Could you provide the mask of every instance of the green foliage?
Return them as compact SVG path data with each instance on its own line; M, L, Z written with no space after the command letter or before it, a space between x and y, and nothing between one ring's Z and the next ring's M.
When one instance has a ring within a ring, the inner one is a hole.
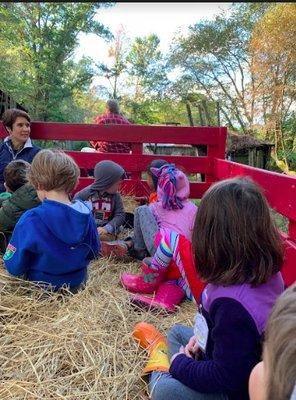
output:
M287 233L288 233L288 228L289 220L285 217L275 211L276 210L271 209L271 214L272 218L274 221L276 225L282 232Z
M175 81L176 82L171 82L166 91L167 97L174 102L180 102L183 110L185 110L186 116L186 122L181 123L185 125L190 125L191 121L194 126L205 126L203 125L213 126L218 125L217 104L213 101L209 100L205 95L201 93L188 76L184 76ZM190 118L188 114L188 108L190 108L192 122Z
M167 74L170 70L166 67L164 58L159 48L160 39L154 33L143 38L137 37L132 45L126 60L127 62L127 71L129 75L129 80L130 84L134 84L134 99L138 101L148 96L157 96L162 97L162 92L168 83Z
M138 124L164 124L170 122L177 123L181 125L189 125L186 109L184 104L177 100L175 101L171 99L167 98L163 100L160 100L156 98L151 98L141 102L134 101L127 96L122 98L122 109L124 113L129 119L131 121ZM198 116L196 108L193 111L194 118L197 122Z
M82 91L88 88L94 73L91 66L91 60L84 58L77 63L73 62L72 57L78 42L78 36L79 32L92 33L110 40L111 34L103 25L93 19L99 8L110 4L92 3L5 3L0 5L0 46L1 54L0 85L3 90L8 92L16 99L27 107L34 118L41 120L55 120L62 121L67 119L72 112L71 102L74 90L78 89Z
M203 21L190 27L188 36L184 37L180 36L175 38L174 45L171 52L170 61L173 67L180 68L183 74L182 80L194 87L196 91L202 91L206 94L207 98L213 102L219 101L221 106L221 110L224 121L233 129L238 126L245 132L248 126L253 124L254 114L254 103L249 101L249 96L246 77L247 73L248 61L246 51L248 32L242 25L238 18L226 18L222 15L218 15L213 21Z
M296 151L288 151L290 152L286 153L287 160L289 164L290 169L296 171Z
M120 29L116 34L116 36L109 49L110 65L101 63L97 64L97 75L107 78L109 84L105 88L99 87L108 96L122 100L126 97L129 97L130 103L135 102L138 104L130 107L137 109L140 106L144 108L141 112L144 116L147 101L163 98L165 89L168 85L167 73L169 72L169 68L163 55L159 49L160 39L154 34L143 37L138 37L131 43L127 37L124 30ZM147 121L150 119L145 117L143 118Z
M290 87L283 91L283 101L278 101L274 89L262 94L263 85L258 79L258 73L254 69L254 52L249 44L256 31L265 33L257 35L259 57L268 48L270 53L264 56L265 61L271 53L282 55L281 46L288 51L294 49L293 35L289 35L293 21L289 10L296 6L291 3L233 3L231 15L218 14L212 21L202 21L191 26L187 36L178 35L173 41L170 54L166 56L160 50L160 41L156 34L136 38L132 43L122 27L113 35L94 18L102 7L110 7L113 3L0 3L0 87L28 109L34 119L78 123L83 122L92 123L95 116L104 112L106 97L118 98L123 112L132 122L139 124L163 124L171 122L189 126L190 120L196 125L218 125L217 102L219 102L221 125L227 125L231 130L253 134L260 138L283 143L282 150L278 155L287 161L291 169L295 169L296 134L296 116L287 108L294 100ZM97 59L95 66L90 58L83 58L78 62L73 62L73 55L81 32L95 34L112 41L109 50L110 63L106 64ZM275 134L268 136L268 120L273 113L270 107L271 101L284 107L280 113L282 136L277 138ZM90 87L94 75L107 78L108 82L105 86ZM276 68L264 70L263 76L270 83ZM293 70L286 83L292 83L296 70L290 62ZM283 66L279 55L272 65ZM274 30L269 28L278 22L282 24ZM281 42L273 32L281 32ZM86 143L76 143L72 146L79 148Z
M188 98L190 94L200 95L202 92L209 105L209 121L215 116L215 103L219 102L222 125L227 125L231 130L254 135L276 144L276 152L290 165L294 165L295 142L295 126L288 115L295 102L295 15L296 6L292 3L233 3L230 17L221 13L212 20L205 20L189 27L189 32L186 36L179 34L174 40L169 59L172 68L181 73L182 77L171 85L170 90L182 100L193 107L200 104L200 100L193 102Z
M285 151L286 147L286 141L290 139L284 136L283 126L293 103L295 104L295 84L296 72L295 68L296 58L295 38L296 32L296 5L292 3L279 3L269 8L267 11L254 26L250 43L249 50L252 55L252 70L254 78L260 85L260 89L257 91L258 97L264 99L264 108L265 124L267 128L267 137L273 137L275 142L276 152L280 150Z
M111 65L107 65L106 63L97 63L97 73L99 76L103 76L107 79L109 83L109 87L103 88L108 97L115 98L119 97L119 93L122 89L122 75L126 72L127 68L127 56L129 49L129 40L123 27L121 26L116 33L116 35L109 49L108 56L111 62Z

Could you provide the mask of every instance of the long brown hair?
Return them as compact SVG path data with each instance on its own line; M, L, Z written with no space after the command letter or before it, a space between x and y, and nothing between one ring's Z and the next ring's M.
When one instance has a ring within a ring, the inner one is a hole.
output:
M194 226L192 244L198 273L201 278L209 283L228 285L247 283L255 285L265 283L272 275L280 270L283 262L283 250L282 243L279 233L272 220L266 199L257 185L248 178L232 178L217 183L210 187L203 197L197 213Z
M264 353L264 367L266 371L267 391L267 400L289 400L296 382L296 318L296 283L293 286L289 288L279 297L274 306L267 324L266 335L266 339Z

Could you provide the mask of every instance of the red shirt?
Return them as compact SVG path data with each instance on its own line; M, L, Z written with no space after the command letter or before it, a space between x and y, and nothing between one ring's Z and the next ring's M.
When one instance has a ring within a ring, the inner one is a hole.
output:
M107 153L111 152L116 153L129 153L131 150L131 143L126 143L116 142L90 141L91 145L100 153ZM130 124L130 122L124 117L118 114L115 114L108 112L102 115L95 118L95 123L100 124Z

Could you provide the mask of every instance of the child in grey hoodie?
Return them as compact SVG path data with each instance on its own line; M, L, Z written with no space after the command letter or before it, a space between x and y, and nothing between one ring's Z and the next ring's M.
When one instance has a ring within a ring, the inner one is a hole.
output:
M73 198L89 201L92 203L92 207L101 240L114 240L125 220L125 213L122 199L120 193L118 193L120 182L125 176L125 172L123 168L115 162L109 160L105 160L96 164L94 171L94 175L95 181L90 185L78 192Z

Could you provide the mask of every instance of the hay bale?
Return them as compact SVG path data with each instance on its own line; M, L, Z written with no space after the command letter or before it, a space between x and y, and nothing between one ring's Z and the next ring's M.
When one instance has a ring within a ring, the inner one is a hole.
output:
M107 259L101 259L92 263L89 270L89 279L85 289L74 295L64 295L45 291L33 284L9 277L2 268L0 275L0 362L1 366L0 379L0 398L4 400L45 399L90 400L141 399L144 385L140 375L147 359L146 352L138 347L131 334L135 324L140 321L153 322L164 334L173 323L192 324L195 308L193 304L185 302L179 312L172 316L164 316L135 308L130 304L127 293L118 283L118 274L124 270L136 272L139 268L136 263L123 264Z
M123 203L125 212L126 212L134 213L135 207L136 209L139 205L139 204L135 199L133 196L122 196Z

